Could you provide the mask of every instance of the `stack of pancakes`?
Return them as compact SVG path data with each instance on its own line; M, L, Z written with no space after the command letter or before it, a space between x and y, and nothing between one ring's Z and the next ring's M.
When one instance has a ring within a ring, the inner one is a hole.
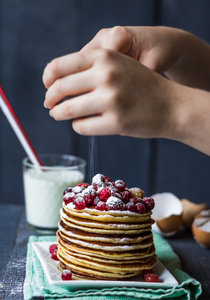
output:
M81 210L77 210L72 202L67 205L63 203L60 214L59 228L57 233L58 247L58 257L62 268L71 270L74 275L87 279L110 280L118 280L135 276L145 270L150 269L155 265L157 260L151 227L154 222L151 218L151 211L147 211L143 214L141 214L125 210L119 211L109 210L111 211L102 211L98 210L93 207L87 207Z

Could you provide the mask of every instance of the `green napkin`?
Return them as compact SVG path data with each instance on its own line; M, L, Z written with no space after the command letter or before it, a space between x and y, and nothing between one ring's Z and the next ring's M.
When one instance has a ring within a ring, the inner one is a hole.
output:
M68 288L64 287L53 286L49 284L43 271L39 261L35 253L32 248L31 242L40 241L56 241L56 237L52 236L43 236L39 237L33 236L29 238L27 258L26 269L26 276L24 284L24 299L27 300L39 297L44 297L44 299L63 299L86 300L106 300L110 299L115 300L126 300L149 299L169 299L173 300L178 299L183 300L187 299L192 300L196 299L201 293L201 287L200 283L182 271L180 265L181 265L179 257L174 252L169 244L161 236L154 232L154 238L158 256L159 259L173 275L180 284L172 288L163 289L139 288L119 287L96 289L70 291Z

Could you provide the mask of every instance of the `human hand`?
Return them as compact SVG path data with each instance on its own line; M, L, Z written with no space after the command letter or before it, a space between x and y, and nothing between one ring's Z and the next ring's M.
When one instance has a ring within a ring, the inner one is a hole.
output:
M140 64L133 59L123 54L111 50L103 49L85 49L87 50L75 53L53 60L45 69L43 76L43 82L48 90L46 94L45 107L49 108L51 116L58 120L62 120L73 119L73 127L76 132L86 135L102 135L115 134L126 135L136 137L149 137L166 136L170 130L170 124L174 102L170 101L170 97L172 86L171 82ZM59 101L69 95L73 98L61 102Z
M100 30L92 40L86 45L85 45L81 51L84 51L92 49L103 48L111 49L129 56L133 58L149 68L159 73L163 73L176 63L180 56L181 40L180 36L183 36L183 31L172 28L164 27L144 27L140 26L134 27L128 27L116 26L114 27Z

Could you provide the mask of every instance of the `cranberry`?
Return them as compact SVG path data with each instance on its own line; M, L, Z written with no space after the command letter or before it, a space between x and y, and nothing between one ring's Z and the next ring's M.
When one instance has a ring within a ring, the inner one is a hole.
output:
M95 189L97 192L98 188L97 184L94 183L92 184L94 189Z
M69 270L65 269L65 271L64 269L61 276L62 280L66 281L67 280L72 280L72 272Z
M106 176L105 175L105 179L109 182L111 182L111 181L110 177Z
M117 193L120 191L111 183L108 188L109 188L111 192L111 196L114 196L116 192Z
M126 210L133 212L137 212L137 210L136 206L134 202L129 201L126 205L126 207L125 205Z
M101 211L104 211L106 207L106 202L102 201L98 201L95 207L97 209Z
M89 194L92 198L93 199L94 199L97 193L96 192L96 191L92 185L89 185L83 192L82 194L85 195L85 194Z
M123 191L124 190L126 186L124 182L121 180L116 180L114 184L115 184L116 188L120 190L121 191Z
M102 200L107 201L107 200L111 195L111 190L107 187L105 188L104 188L100 191L99 195Z
M79 186L75 186L73 189L73 191L75 194L82 193L83 189L83 188Z
M134 203L132 204L137 204L139 202L137 198L135 197L131 197L133 198L130 198L129 202Z
M148 274L144 276L144 281L149 282L159 282L159 277L155 274Z
M53 251L58 249L58 245L57 244L53 244L49 246L49 252L52 254Z
M123 200L123 198L120 192L118 193L119 192L115 192L114 195L116 197L122 200Z
M89 195L87 194L83 196L85 201L87 205L87 206L91 204L93 201L93 199L89 193Z
M119 198L112 196L110 197L109 198L106 203L106 209L107 211L112 210L123 210L123 204L122 200L119 199Z
M154 200L152 197L147 197L149 198L144 198L143 200L147 208L147 209L152 210L153 209L155 205Z
M96 184L98 188L99 187L104 186L105 184L105 176L101 174L99 174L95 175L92 179L92 185Z
M73 191L73 188L72 187L68 187L64 190L63 195L66 195L64 194L69 193Z
M69 203L74 201L75 197L75 193L71 192L66 193L63 197L63 200L66 205L69 204Z
M145 213L146 209L145 205L142 203L140 202L136 204L136 208L138 213L143 214Z
M84 189L88 187L90 185L87 183L81 183L76 186L78 186L83 188Z
M100 200L101 202L101 199L97 196L93 201L93 206L95 207Z
M57 256L57 249L54 249L51 254L52 259L58 261L59 260Z
M78 210L81 210L85 208L86 207L86 203L83 197L79 197L75 199L74 202L75 205Z
M143 280L145 276L149 274L154 274L154 271L151 269L147 270L143 270L142 272L142 274Z
M123 200L126 204L130 199L132 196L129 190L126 190L122 192Z

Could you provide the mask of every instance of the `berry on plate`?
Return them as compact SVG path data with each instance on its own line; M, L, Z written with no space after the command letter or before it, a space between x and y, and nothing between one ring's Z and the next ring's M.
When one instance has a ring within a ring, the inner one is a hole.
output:
M61 276L62 280L67 281L68 280L72 280L72 272L70 270L66 269L64 269Z

